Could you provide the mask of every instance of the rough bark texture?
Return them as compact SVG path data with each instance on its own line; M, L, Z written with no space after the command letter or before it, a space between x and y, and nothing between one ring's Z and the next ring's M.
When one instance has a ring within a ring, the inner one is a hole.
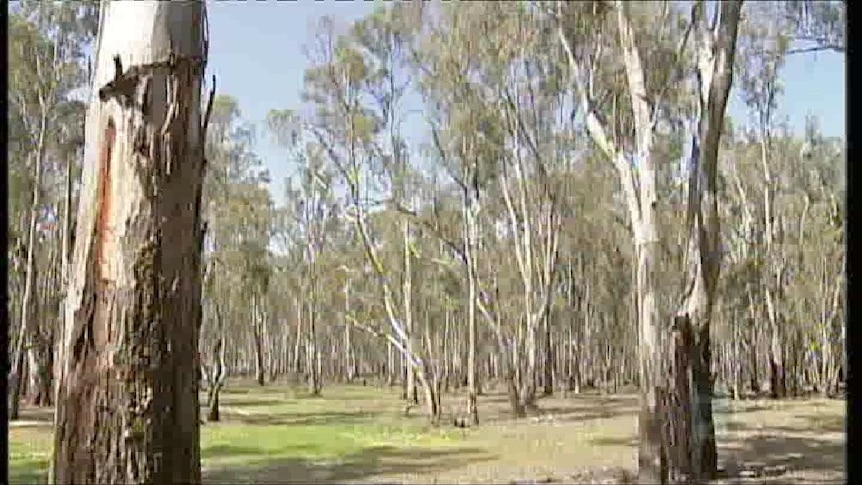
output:
M712 408L713 383L711 365L710 323L721 260L717 175L718 154L728 96L732 81L737 31L742 1L721 3L717 26L708 28L705 21L705 7L702 2L695 5L698 64L699 114L692 143L687 222L689 232L688 265L685 295L675 320L682 331L691 338L685 337L687 350L680 347L678 353L687 355L685 361L672 371L672 379L679 381L689 379L693 389L685 389L685 396L677 393L676 399L686 403L690 398L690 426L687 430L687 438L677 442L680 448L674 455L682 458L671 463L674 473L698 482L705 478L714 478L717 470L717 455Z
M103 2L92 99L87 121L84 173L62 344L52 477L53 483L200 483L200 466L198 388L198 332L200 305L200 202L204 163L200 88L206 60L205 9L203 2Z

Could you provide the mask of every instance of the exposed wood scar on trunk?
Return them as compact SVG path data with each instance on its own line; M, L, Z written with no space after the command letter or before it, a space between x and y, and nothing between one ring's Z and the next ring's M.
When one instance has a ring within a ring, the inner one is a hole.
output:
M198 22L206 9L202 2L154 2L150 8L137 9L124 2L107 2L100 18L100 37L125 40L99 47L87 120L85 166L79 212L84 215L75 251L73 293L66 306L74 325L64 345L66 370L58 397L52 483L200 483L199 430L190 424L198 421L198 390L191 376L198 363L199 257L197 214L202 158L200 83L207 54L202 49ZM141 39L126 23L153 25L152 39Z
M111 163L116 134L116 128L113 120L109 119L106 128L100 154L99 178L98 206L97 240L95 261L96 275L101 287L102 280L108 277L107 271L102 262L107 259L105 251L109 241L110 233L111 187L112 176Z
M88 265L91 269L84 288L82 305L76 313L74 324L76 328L73 334L73 353L77 359L83 358L85 350L94 348L97 341L103 340L95 335L98 331L94 327L97 308L100 300L99 295L103 294L106 286L107 270L103 264L106 259L105 249L109 244L110 231L111 161L113 155L116 136L116 127L113 119L109 119L103 135L99 151L98 184L96 205L97 217L94 233L95 247L91 248L88 258Z

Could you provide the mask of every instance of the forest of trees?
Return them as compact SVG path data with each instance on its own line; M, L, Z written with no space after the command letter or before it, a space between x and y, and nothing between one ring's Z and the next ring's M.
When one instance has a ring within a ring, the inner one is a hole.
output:
M737 400L764 393L776 399L805 394L839 395L844 365L845 141L823 135L812 117L801 134L780 117L782 67L787 57L844 49L844 11L841 2L601 2L412 2L388 4L350 25L322 18L308 47L301 106L274 106L262 124L246 121L235 97L198 86L196 116L204 114L206 170L199 209L203 231L186 233L203 252L201 262L185 262L184 271L200 267L199 345L203 419L219 420L219 393L230 377L250 377L262 386L277 380L300 382L317 395L332 383L402 386L402 395L439 424L442 394L465 390L461 425L482 425L477 396L493 386L507 390L512 414L525 417L541 407L541 396L595 389L610 393L641 389L641 477L664 475L658 457L687 474L711 474L716 466L710 399L717 393ZM75 287L79 217L92 224L82 188L96 186L82 178L85 116L93 81L114 76L112 60L88 61L100 19L97 2L21 2L9 12L9 254L10 418L17 418L19 398L40 407L53 405L74 318L67 301ZM687 458L666 457L660 448L682 436L642 425L650 419L691 426L665 412L677 407L696 416ZM276 140L289 173L282 198L269 193L270 176L255 149L260 136ZM727 98L742 100L749 117L730 120Z

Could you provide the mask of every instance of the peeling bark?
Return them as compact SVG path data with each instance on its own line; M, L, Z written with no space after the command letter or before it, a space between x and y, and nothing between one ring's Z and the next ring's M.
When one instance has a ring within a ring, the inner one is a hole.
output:
M686 448L675 454L680 458L671 463L674 473L695 481L714 478L717 470L717 455L712 409L713 380L711 366L710 324L722 256L718 207L717 169L719 145L721 139L728 96L732 83L737 34L742 1L727 1L718 6L716 26L707 26L704 2L698 2L692 7L697 50L698 84L699 91L697 124L693 132L688 189L687 224L689 239L686 255L687 271L683 299L675 319L684 326L691 326L691 338L688 342L686 351L680 348L679 353L688 355L688 361L675 371L679 380L685 377L691 380L691 421L687 439L679 444ZM677 399L684 400L689 398L677 395Z
M633 155L622 151L608 136L590 96L590 84L594 68L575 56L562 21L558 27L558 35L566 54L580 104L585 112L587 132L598 147L616 167L629 210L635 247L635 269L637 318L640 337L638 350L641 409L639 420L639 481L645 483L665 483L668 478L668 465L677 468L674 473L698 480L702 475L711 476L715 469L715 446L711 404L712 382L710 367L709 323L720 258L715 170L732 70L741 1L725 2L716 9L718 22L713 28L706 25L704 4L701 0L692 5L692 24L697 39L698 97L698 115L692 152L688 208L689 245L687 255L686 291L676 320L693 327L689 348L673 350L669 321L663 325L658 306L660 291L656 278L659 260L657 177L653 149L656 113L651 105L644 69L626 3L617 1L613 4L634 123ZM692 427L682 429L687 439L672 440L666 426L674 424L667 412L673 403L686 402L686 396L672 395L674 380L668 376L669 369L691 377L694 389L691 410ZM664 355L689 356L673 366ZM684 449L670 453L669 444L680 444ZM558 2L558 16L563 2ZM685 46L686 35L679 49Z
M201 287L200 254L200 198L205 166L200 94L203 71L206 63L205 5L201 2L103 2L93 92L87 120L84 172L61 350L61 382L58 392L52 477L53 483L199 483L201 478L198 410L198 342Z

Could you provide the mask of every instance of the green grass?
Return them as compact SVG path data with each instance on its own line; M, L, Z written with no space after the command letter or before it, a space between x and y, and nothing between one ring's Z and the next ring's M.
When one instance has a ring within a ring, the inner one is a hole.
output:
M335 464L356 464L356 458L371 452L383 453L387 450L416 448L429 449L457 446L459 439L456 431L430 428L419 418L404 418L396 395L368 387L342 387L327 389L323 397L312 397L286 386L274 386L262 388L239 386L225 390L222 399L222 422L204 424L201 429L202 467L219 481L230 479L234 481L241 478L233 476L236 470L288 461L326 467ZM38 421L26 409L22 416L22 422L10 429L10 483L45 483L51 448L50 421L43 410Z
M525 479L584 483L593 478L634 472L636 464L636 398L632 396L602 396L595 394L541 399L542 416L516 420L509 416L505 395L491 394L479 398L481 426L467 431L449 426L429 427L417 408L406 418L397 389L354 386L325 387L322 397L312 397L299 388L283 385L258 386L231 381L222 396L222 421L201 426L202 473L206 483L357 483L366 482L435 483L503 483ZM844 401L811 400L745 401L715 409L720 463L730 471L755 470L764 476L745 483L801 483L843 481ZM10 427L10 483L45 483L51 444L51 411L24 407L21 420ZM444 398L444 424L463 409L463 397L448 395Z
M9 430L9 470L11 483L25 483L29 484L46 482L51 449L52 437L49 427L41 428L21 428Z

